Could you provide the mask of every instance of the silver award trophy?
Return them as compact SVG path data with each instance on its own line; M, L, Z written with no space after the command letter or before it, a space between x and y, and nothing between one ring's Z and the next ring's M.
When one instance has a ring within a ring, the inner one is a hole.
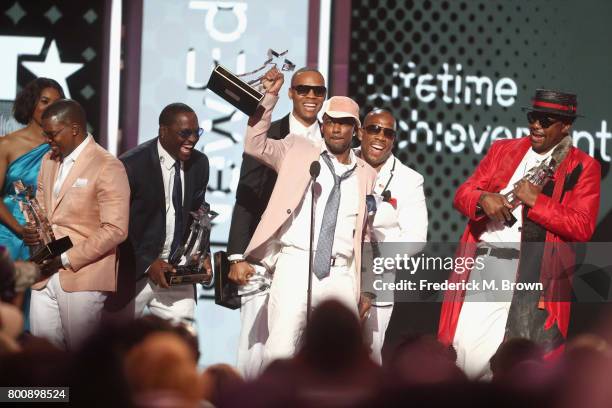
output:
M252 71L237 75L233 73L223 66L219 65L212 71L207 87L213 92L244 113L248 116L252 116L256 111L264 95L262 84L262 79L267 70L274 66L279 67L283 71L292 71L296 68L293 63L284 57L288 52L288 50L279 53L269 48L267 55L267 60L258 68Z
M29 261L39 264L46 260L60 255L69 249L73 246L72 242L68 236L56 239L50 224L34 194L32 186L25 186L21 180L17 180L13 184L16 194L16 198L19 202L20 208L27 223L34 225L40 236L40 244L29 248L31 254Z
M212 281L212 275L207 274L204 269L204 262L209 253L211 228L213 219L219 214L210 210L210 205L204 202L197 211L189 212L193 218L190 228L190 233L184 245L178 248L172 256L169 262L174 266L176 273L166 273L166 279L170 286L176 285L201 283L208 284Z
M538 165L531 168L521 180L525 180L537 186L544 186L553 176L559 165L563 161L572 145L572 140L570 136L567 136L560 141L554 149L550 157ZM512 206L512 210L522 203L515 195L513 190L512 190L504 195L504 196ZM505 221L505 225L511 227L516 223L517 219L511 214L512 219Z

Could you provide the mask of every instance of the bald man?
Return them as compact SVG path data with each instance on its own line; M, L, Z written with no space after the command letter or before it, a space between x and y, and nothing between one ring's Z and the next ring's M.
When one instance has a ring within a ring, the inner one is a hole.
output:
M380 203L374 217L372 233L374 241L383 242L426 243L428 218L423 189L423 178L420 174L403 164L392 153L397 131L396 122L392 114L385 110L374 110L365 117L363 125L358 134L361 145L357 154L378 172L373 193L387 198ZM393 308L393 302L374 301L365 322L366 341L371 345L372 358L381 365L382 361L381 352ZM411 251L421 246L410 245ZM393 275L390 280L395 281Z
M73 248L44 264L45 279L33 285L30 312L31 331L34 335L46 338L61 349L75 349L98 324L103 304L109 292L116 291L116 248L127 236L129 213L129 198L130 192L127 176L122 163L96 143L92 136L87 133L85 112L78 102L61 98L48 107L42 115L42 129L52 150L43 158L39 175L36 196L51 224L56 238L70 236ZM37 242L30 226L25 243L32 244Z

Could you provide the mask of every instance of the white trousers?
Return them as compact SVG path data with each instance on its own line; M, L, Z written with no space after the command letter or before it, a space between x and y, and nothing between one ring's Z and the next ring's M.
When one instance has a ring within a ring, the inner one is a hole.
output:
M491 375L489 360L496 352L504 338L506 324L511 303L511 297L501 295L505 292L497 291L483 291L482 287L477 291L467 291L465 300L462 306L453 343L457 353L457 364L466 374L471 379L489 379ZM480 257L484 263L483 271L474 270L471 271L469 280L474 282L495 281L499 290L502 280L515 282L518 263L518 259L510 260L487 256Z
M151 314L176 323L186 323L190 325L194 325L195 308L196 304L194 296L194 289L193 285L180 285L172 286L168 289L162 288L147 278L139 280L136 284L136 290L137 294L132 304L128 305L129 308L133 308L135 318L144 316L145 307L148 307Z
M56 346L62 349L73 350L79 347L83 342L99 325L102 309L107 296L105 292L92 291L67 292L62 289L59 279L59 274L55 273L49 280L44 288L40 290L32 290L30 305L30 325L32 334L46 339Z
M245 379L254 379L261 373L263 361L264 346L268 338L268 308L269 290L252 295L245 295L241 297L241 307L240 311L241 319L241 326L238 349L237 360L237 367Z
M308 279L308 251L290 254L281 252L278 257L272 283L268 305L268 318L269 336L264 348L264 366L276 359L292 357L295 352L306 322L307 293ZM347 266L332 267L328 276L320 280L313 274L312 283L312 308L328 299L334 299L341 302L357 315L357 300L355 296L355 276L351 268Z
M388 327L393 309L393 303L371 307L369 315L364 324L364 335L366 344L369 344L371 350L370 355L371 359L380 365L382 365L382 353L381 353L385 338L385 334Z

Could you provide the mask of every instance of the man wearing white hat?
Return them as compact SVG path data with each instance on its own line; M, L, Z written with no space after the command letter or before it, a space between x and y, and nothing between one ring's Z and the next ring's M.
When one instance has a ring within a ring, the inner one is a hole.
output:
M362 240L366 216L366 195L371 193L376 176L375 171L351 151L352 138L360 126L358 105L348 97L331 97L324 108L322 128L323 140L315 141L291 134L281 140L268 139L266 135L270 126L272 110L278 99L278 93L284 81L283 75L274 67L264 76L264 86L267 92L261 103L261 111L250 118L245 140L245 152L275 170L278 177L268 205L245 253L247 261L264 265L274 273L269 302L268 319L269 337L264 350L265 363L292 355L306 319L311 199L311 164L318 161L321 170L315 185L315 212L313 249L312 306L326 299L335 298L357 313L360 291L359 270Z

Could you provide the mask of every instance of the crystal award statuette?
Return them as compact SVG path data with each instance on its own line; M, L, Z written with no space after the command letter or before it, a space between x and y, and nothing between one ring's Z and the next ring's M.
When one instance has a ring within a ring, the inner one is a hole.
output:
M572 141L571 136L565 136L554 148L550 157L530 169L521 180L525 180L536 186L543 187L547 182L553 178L554 174L561 163L567 155L572 145ZM512 211L521 204L521 200L517 198L513 190L503 195L512 206ZM511 228L518 220L511 214L510 220L506 220L504 224ZM478 203L477 208L477 215L482 215L484 212Z
M252 116L256 111L258 106L264 95L262 83L262 79L266 71L273 66L280 66L281 71L293 71L295 66L292 62L284 58L288 51L279 53L271 49L269 49L267 54L268 58L260 67L252 71L237 75L232 73L228 69L221 65L216 66L211 75L207 86L210 90L241 111L248 116Z
M190 213L193 218L190 228L190 233L184 245L179 247L171 257L169 263L174 266L176 273L169 272L165 273L166 279L170 286L186 284L192 284L199 283L206 284L210 283L212 279L212 275L207 274L204 269L204 261L208 255L210 244L210 236L212 225L212 220L219 214L210 210L210 205L207 203L203 203L198 210Z
M39 234L40 240L40 244L35 246L30 246L30 251L31 255L29 261L39 264L48 259L54 258L71 248L73 244L68 236L56 239L50 224L33 192L32 186L25 186L21 180L17 180L13 184L16 194L15 199L19 200L19 205L26 221L34 226Z

